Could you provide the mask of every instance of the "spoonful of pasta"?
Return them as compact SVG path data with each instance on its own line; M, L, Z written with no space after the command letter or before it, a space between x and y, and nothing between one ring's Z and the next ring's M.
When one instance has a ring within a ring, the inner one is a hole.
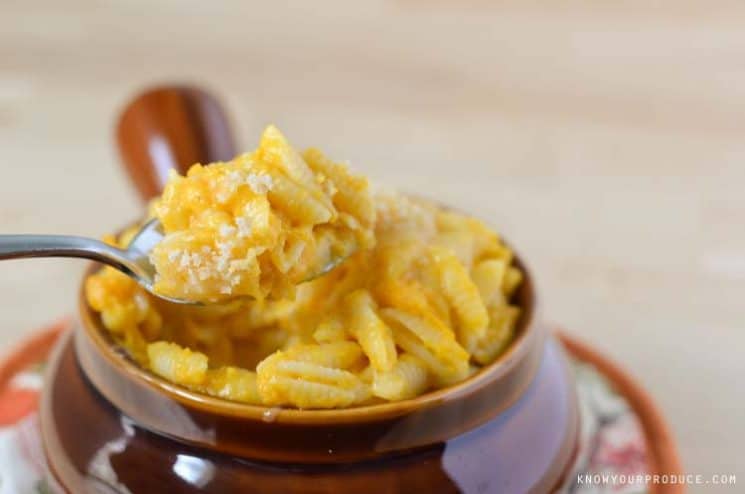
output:
M150 204L150 220L137 230L127 232L118 239L118 246L87 238L49 235L0 235L0 259L31 257L83 257L107 264L130 276L151 293L172 302L199 304L218 303L240 298L254 299L283 298L291 295L297 285L327 273L357 250L372 247L374 239L375 208L365 179L351 174L346 166L333 162L315 148L298 153L276 127L268 126L263 132L257 149L234 158L205 165L195 164L183 175L170 169L162 194Z

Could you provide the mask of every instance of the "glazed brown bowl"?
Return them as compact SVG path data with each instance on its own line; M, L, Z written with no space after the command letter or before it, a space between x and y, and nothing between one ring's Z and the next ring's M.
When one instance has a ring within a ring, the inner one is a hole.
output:
M72 493L231 492L291 493L496 493L551 492L567 474L577 447L578 415L573 379L563 350L542 324L532 276L519 257L517 263L526 276L513 301L523 309L513 342L499 358L459 384L405 401L336 410L280 409L234 403L196 393L166 381L138 366L110 337L97 315L87 304L80 288L78 328L60 344L51 361L41 407L42 435L49 465L62 490ZM199 90L180 88L147 92L124 112L118 135L130 150L122 153L131 170L147 160L141 138L172 142L210 142L204 136L229 126L213 124L220 110L214 99ZM150 156L151 172L132 175L143 197L151 197L159 188L165 165ZM199 160L199 153L217 159L214 146L204 145L203 151L192 149L178 165Z
M181 492L234 492L254 485L256 492L413 492L413 488L434 492L471 492L470 485L514 486L502 492L547 492L561 480L572 459L576 444L578 419L573 384L562 351L539 322L532 279L523 263L518 264L527 275L514 300L523 310L514 341L498 359L461 383L408 400L339 410L310 410L280 409L234 403L193 392L166 381L138 366L109 336L98 317L80 293L79 326L52 359L49 381L42 404L42 428L51 469L68 492L164 492L148 486L158 485ZM113 477L100 479L102 471Z

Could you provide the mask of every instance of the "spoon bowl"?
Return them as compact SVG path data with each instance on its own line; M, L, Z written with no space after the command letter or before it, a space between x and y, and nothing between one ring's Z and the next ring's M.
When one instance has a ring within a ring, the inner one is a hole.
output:
M90 259L110 266L133 278L137 283L153 295L172 303L190 305L205 305L205 302L167 296L157 292L154 288L157 272L150 259L150 255L155 246L164 239L163 226L156 217L147 221L134 236L128 246L124 249L109 245L99 240L85 237L54 235L0 235L0 260L9 259L45 257L66 257ZM303 282L310 281L331 271L345 260L348 255L340 255L332 258L319 269L305 278ZM250 300L248 296L239 296L221 302L232 302L239 299Z

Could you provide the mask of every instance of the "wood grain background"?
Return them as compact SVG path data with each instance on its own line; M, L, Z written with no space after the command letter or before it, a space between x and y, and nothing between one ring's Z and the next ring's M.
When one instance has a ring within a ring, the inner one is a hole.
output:
M283 9L272 2L81 1L33 2L4 0L0 12L0 231L99 235L139 215L137 198L117 166L111 123L122 103L137 89L156 82L187 81L203 84L218 92L231 109L245 148L252 147L265 123L276 122L298 145L318 145L385 184L429 194L480 216L502 231L531 263L541 290L546 316L630 367L657 398L676 431L687 470L698 474L735 473L745 482L741 449L745 443L745 87L745 3L738 1L499 1L303 2ZM82 265L77 261L35 260L0 265L1 344L8 346L34 327L72 310ZM711 485L690 491L717 492Z

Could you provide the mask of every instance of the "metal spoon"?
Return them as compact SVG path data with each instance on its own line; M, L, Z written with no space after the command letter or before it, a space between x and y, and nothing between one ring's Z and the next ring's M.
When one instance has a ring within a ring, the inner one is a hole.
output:
M156 274L156 270L149 258L151 251L164 237L161 223L156 219L150 219L135 235L126 249L117 248L95 239L77 236L49 235L0 235L0 260L41 257L62 257L90 259L109 265L129 276L150 293L162 299L178 304L205 305L201 302L165 296L153 291ZM320 270L307 277L304 281L309 281L327 273L339 265L347 256L333 256Z
M156 271L149 258L150 251L163 237L161 225L157 218L147 222L136 235L126 249L117 248L95 239L85 237L57 235L0 235L0 260L41 257L60 257L83 258L100 262L113 267L131 277L150 293L174 303L194 303L190 301L168 297L152 292Z

